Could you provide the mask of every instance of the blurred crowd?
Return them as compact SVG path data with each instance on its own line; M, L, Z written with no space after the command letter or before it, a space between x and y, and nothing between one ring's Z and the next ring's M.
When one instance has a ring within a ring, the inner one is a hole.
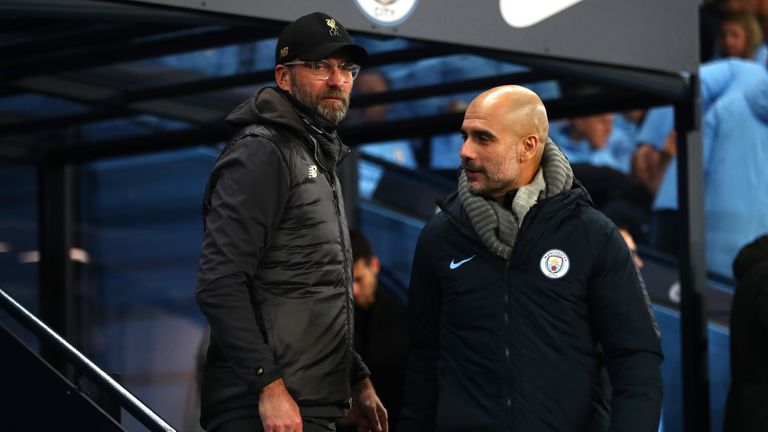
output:
M701 64L699 73L701 88L701 144L703 148L707 263L709 271L732 278L730 266L738 250L759 235L768 231L768 195L761 190L768 180L768 124L768 0L712 0L700 6ZM632 235L638 244L675 255L679 244L677 173L677 139L674 127L675 112L672 105L566 119L552 122L549 135L563 150L572 164L577 178L587 187L596 206ZM487 76L525 72L526 68L469 55L454 55L425 60L406 67L366 71L361 75L356 90L360 95L410 87L441 84ZM432 137L427 143L419 139L394 141L362 146L362 151L407 167L417 166L415 152L429 145L429 166L434 169L454 169L459 166L458 152L463 139L457 134ZM394 104L369 107L354 111L348 123L401 119L421 115L462 111L474 93L426 99L407 105ZM546 100L559 97L569 89L561 89L555 80L525 84ZM363 197L375 187L377 176L369 167L362 172Z

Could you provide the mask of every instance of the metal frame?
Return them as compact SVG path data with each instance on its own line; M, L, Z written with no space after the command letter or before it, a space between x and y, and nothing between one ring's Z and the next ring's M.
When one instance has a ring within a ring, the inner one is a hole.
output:
M63 338L27 310L0 288L0 307L7 312L43 342L47 346L61 356L63 360L72 364L102 389L113 397L129 412L146 427L152 432L175 432L175 430L151 410L81 353Z

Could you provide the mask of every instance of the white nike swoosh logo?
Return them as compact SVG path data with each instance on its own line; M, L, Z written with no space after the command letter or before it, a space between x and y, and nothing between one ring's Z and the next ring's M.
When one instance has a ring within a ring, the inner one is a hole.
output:
M476 256L474 255L466 259L462 260L458 262L454 262L454 260L451 261L450 266L449 266L451 270L453 270L459 267L465 263L471 260Z
M517 28L523 28L531 26L560 12L579 3L584 0L550 0L537 2L533 2L525 0L500 0L500 11L503 18L508 25Z

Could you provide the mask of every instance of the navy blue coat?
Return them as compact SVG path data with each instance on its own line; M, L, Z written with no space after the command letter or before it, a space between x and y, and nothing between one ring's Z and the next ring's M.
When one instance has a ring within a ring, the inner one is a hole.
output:
M642 282L625 243L612 223L592 207L587 192L577 184L573 189L537 203L526 215L509 262L491 253L477 235L455 192L441 206L442 210L425 226L416 249L410 290L409 318L412 346L400 432L453 431L560 431L597 431L648 432L657 430L661 406L662 387L660 365L663 359L657 326Z

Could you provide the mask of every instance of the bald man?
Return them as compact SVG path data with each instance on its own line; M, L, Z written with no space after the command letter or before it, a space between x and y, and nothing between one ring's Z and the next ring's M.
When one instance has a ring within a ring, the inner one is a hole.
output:
M399 432L574 431L652 432L658 429L662 388L660 368L662 357L658 329L630 251L613 223L592 207L589 195L573 177L569 164L557 146L549 139L547 113L538 95L522 87L505 85L482 93L467 108L461 130L465 140L461 149L462 167L457 191L439 203L441 210L424 228L416 247L409 297L409 327L412 347Z

